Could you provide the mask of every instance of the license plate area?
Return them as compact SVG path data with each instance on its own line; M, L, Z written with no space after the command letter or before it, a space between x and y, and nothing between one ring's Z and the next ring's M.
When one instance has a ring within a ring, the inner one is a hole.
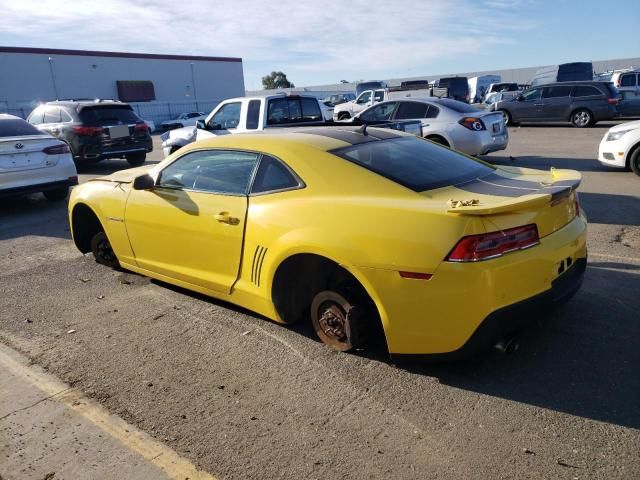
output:
M498 133L501 131L501 124L500 122L496 122L492 124L492 129L493 133L497 134Z
M128 125L120 125L116 126L113 126L109 127L109 134L111 139L121 138L130 136L129 135L129 129Z

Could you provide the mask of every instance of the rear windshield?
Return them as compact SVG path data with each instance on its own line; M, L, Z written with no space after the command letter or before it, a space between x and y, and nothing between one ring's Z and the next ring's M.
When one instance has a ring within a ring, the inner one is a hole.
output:
M478 113L478 109L463 102L458 101L450 99L441 99L438 103L457 112L462 113Z
M359 165L384 177L417 192L454 185L480 177L484 176L492 172L493 168L483 163L474 160L448 149L419 138L404 137L380 141L366 142L330 152L344 159Z
M129 124L136 123L141 121L129 106L104 106L83 108L80 113L80 117L83 123L103 125L124 123Z
M21 119L14 119L11 118L7 119L0 119L0 137L13 137L22 136L43 135L43 133L27 122Z

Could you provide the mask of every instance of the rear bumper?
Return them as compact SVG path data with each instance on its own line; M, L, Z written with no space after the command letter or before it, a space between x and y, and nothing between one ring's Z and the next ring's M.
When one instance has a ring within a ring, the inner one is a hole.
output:
M69 179L65 180L42 183L6 189L0 189L0 198L23 195L42 192L52 190L73 186L78 184L78 180L77 177L70 177Z
M451 361L467 359L494 346L497 341L510 336L521 330L530 323L534 321L551 308L558 306L570 299L581 287L587 263L587 257L577 259L560 277L553 281L550 289L526 299L501 308L488 315L464 345L457 350L451 352L434 354L391 354L392 359L400 363L404 362L427 361Z
M76 160L87 162L96 161L111 158L121 158L128 154L137 153L147 153L153 151L153 143L151 137L133 141L129 141L114 145L106 145L99 141L89 141L85 140L72 144L73 155Z
M461 133L458 132L457 138L452 138L454 142L454 148L463 152L469 155L484 155L493 152L503 150L507 148L509 138L507 129L503 127L503 132L499 134L493 134L488 131L470 132L466 130ZM459 127L463 129L464 127Z

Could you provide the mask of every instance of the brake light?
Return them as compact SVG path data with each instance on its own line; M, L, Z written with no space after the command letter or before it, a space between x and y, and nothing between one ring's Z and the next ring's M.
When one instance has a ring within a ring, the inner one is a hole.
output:
M608 104L614 105L618 105L619 103L619 99L617 98L608 98L607 100Z
M485 126L481 119L476 117L463 117L458 123L464 127L470 130L477 131L486 130Z
M68 145L63 143L63 144L56 145L47 147L42 150L45 154L50 155L55 155L69 153L70 151Z
M100 134L104 131L102 127L92 126L74 126L73 131L77 134L81 136L95 136Z
M149 130L148 126L144 123L138 123L140 124L136 124L134 128L134 131L138 132L139 131L145 132Z
M539 236L536 224L530 224L523 226L484 234L467 236L462 238L447 257L446 260L453 262L473 262L495 258L510 252L527 249L539 244Z

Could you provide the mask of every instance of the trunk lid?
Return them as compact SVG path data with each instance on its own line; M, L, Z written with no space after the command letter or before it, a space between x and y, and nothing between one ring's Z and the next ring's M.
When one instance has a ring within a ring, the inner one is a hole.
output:
M46 167L52 167L57 163L58 155L48 155L43 152L44 148L59 144L60 142L47 135L32 135L34 136L4 137L0 143L0 172L21 171Z
M486 112L480 111L476 116L481 119L484 124L487 131L494 135L500 135L506 132L506 128L504 123L504 119L502 113L498 112Z
M488 232L507 229L533 223L537 225L539 236L543 237L553 233L571 222L577 215L577 195L576 190L581 181L580 173L573 170L556 170L544 171L514 167L499 167L490 174L449 187L422 192L429 200L440 202L449 214L480 216Z

